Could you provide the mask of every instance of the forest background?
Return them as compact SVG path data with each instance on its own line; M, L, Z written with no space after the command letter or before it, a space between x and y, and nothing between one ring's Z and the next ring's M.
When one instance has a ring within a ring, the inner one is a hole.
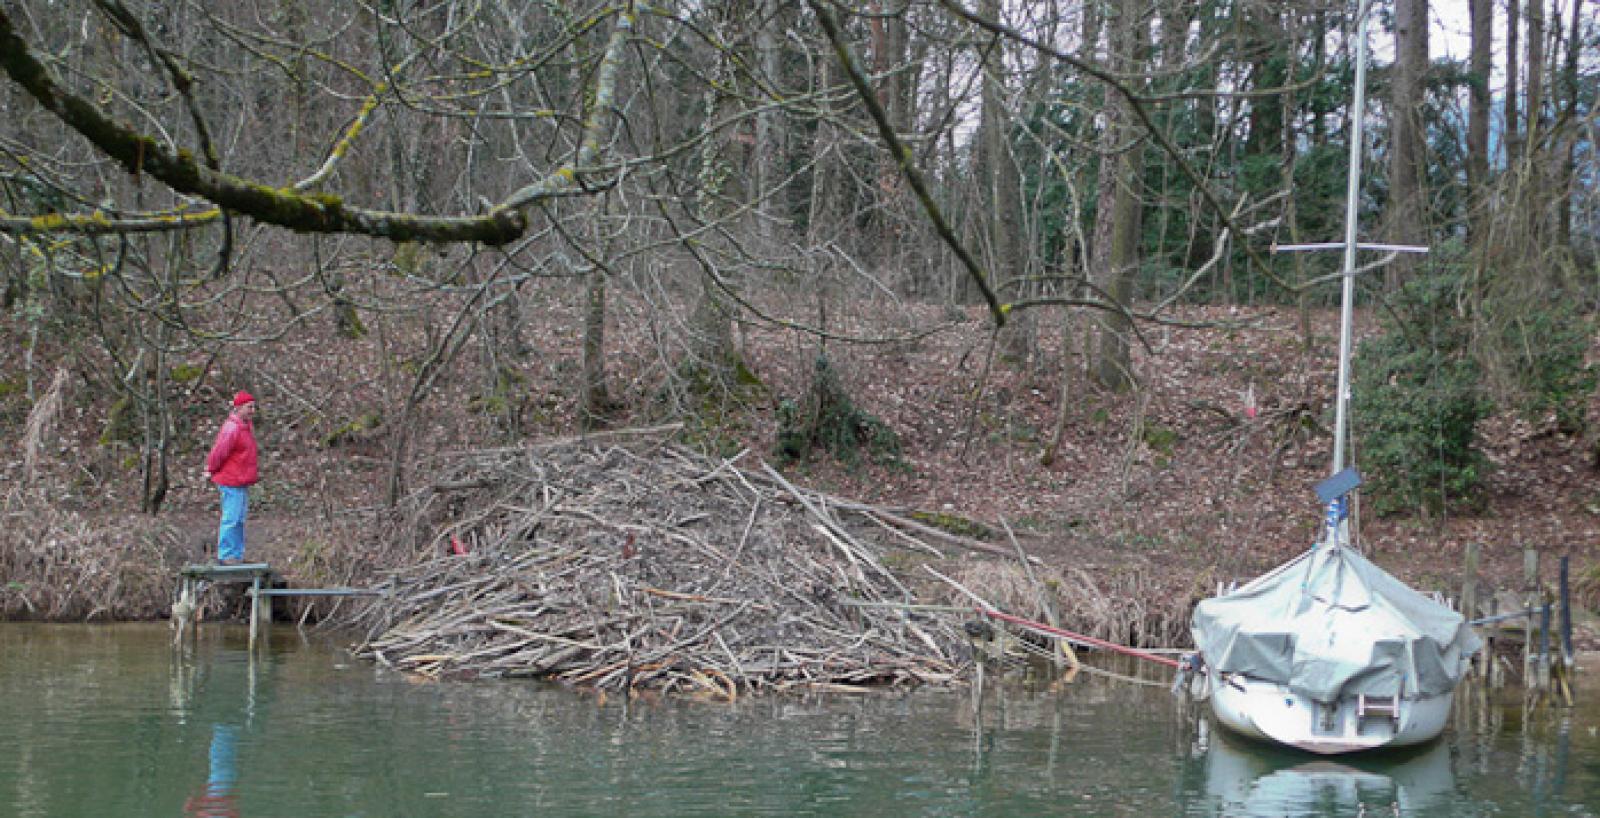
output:
M1076 572L1119 605L1194 597L1304 550L1320 517L1310 487L1326 474L1331 438L1339 253L1272 254L1272 245L1342 240L1357 4L1324 0L870 0L204 2L3 0L0 12L0 333L12 353L0 362L0 614L51 619L160 616L178 564L206 557L216 500L200 466L234 389L257 395L264 478L253 497L252 551L307 585L357 582L436 552L394 536L395 509L429 483L439 453L668 423L678 443L746 463L768 460L802 483L918 513L929 524L1002 543L1008 528L1057 572ZM1596 102L1600 81L1600 4L1571 0L1379 0L1371 9L1372 64L1358 200L1362 240L1430 246L1428 256L1362 255L1353 456L1367 478L1362 537L1378 561L1426 590L1456 591L1465 544L1481 543L1490 584L1520 590L1524 547L1570 557L1581 598L1600 603L1600 513L1593 319L1600 291ZM1430 50L1430 28L1463 38L1465 59Z

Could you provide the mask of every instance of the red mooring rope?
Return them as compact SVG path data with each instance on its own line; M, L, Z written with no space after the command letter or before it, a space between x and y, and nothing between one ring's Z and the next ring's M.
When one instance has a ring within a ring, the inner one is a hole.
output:
M1179 661L1140 650L1058 628L995 610L979 607L975 609L979 614L1052 635L1064 638L1175 668L1182 667Z

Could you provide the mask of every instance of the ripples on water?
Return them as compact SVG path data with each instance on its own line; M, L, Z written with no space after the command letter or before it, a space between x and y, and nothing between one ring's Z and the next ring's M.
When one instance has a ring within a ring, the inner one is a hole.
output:
M530 683L421 683L347 659L341 652L280 629L266 657L250 663L241 630L208 627L190 657L178 657L160 626L44 626L5 624L0 633L0 816L148 816L816 815L1436 816L1595 815L1600 806L1600 755L1593 678L1580 679L1580 708L1525 716L1518 701L1480 707L1466 698L1443 741L1400 755L1319 759L1227 740L1163 689L1089 676L1055 691L990 690L979 713L967 691L809 698L767 697L726 705L686 701L606 701Z

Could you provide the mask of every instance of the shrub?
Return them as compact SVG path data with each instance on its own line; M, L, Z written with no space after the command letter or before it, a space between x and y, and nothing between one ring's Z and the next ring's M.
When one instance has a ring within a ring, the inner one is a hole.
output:
M820 448L831 453L847 466L859 465L861 452L864 448L874 462L898 463L901 447L897 435L880 419L856 407L845 392L827 357L818 356L811 391L804 403L785 398L779 405L776 454L787 463L805 458L813 449Z
M1475 444L1475 426L1492 408L1480 389L1481 370L1469 351L1467 323L1455 313L1455 290L1451 276L1435 274L1416 279L1395 296L1385 317L1382 336L1361 344L1356 360L1352 412L1364 472L1370 487L1369 503L1378 514L1410 510L1435 513L1477 504L1477 490L1488 462Z
M1597 385L1595 373L1585 362L1585 354L1590 340L1591 326L1572 300L1561 300L1531 309L1517 310L1515 316L1506 322L1501 332L1500 344L1516 387L1515 407L1532 422L1538 423L1547 417L1553 420L1558 431L1568 434L1579 434L1584 431L1587 401Z

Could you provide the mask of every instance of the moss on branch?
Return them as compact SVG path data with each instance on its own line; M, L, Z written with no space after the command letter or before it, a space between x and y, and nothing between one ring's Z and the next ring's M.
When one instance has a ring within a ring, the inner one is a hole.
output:
M327 194L305 195L291 189L275 188L204 167L185 151L168 151L156 140L106 116L96 106L58 86L15 31L6 12L0 6L0 68L40 104L136 177L147 174L178 192L204 198L227 210L301 233L358 233L399 241L474 242L501 246L525 234L527 220L519 209L501 209L476 217L430 217L352 207Z

